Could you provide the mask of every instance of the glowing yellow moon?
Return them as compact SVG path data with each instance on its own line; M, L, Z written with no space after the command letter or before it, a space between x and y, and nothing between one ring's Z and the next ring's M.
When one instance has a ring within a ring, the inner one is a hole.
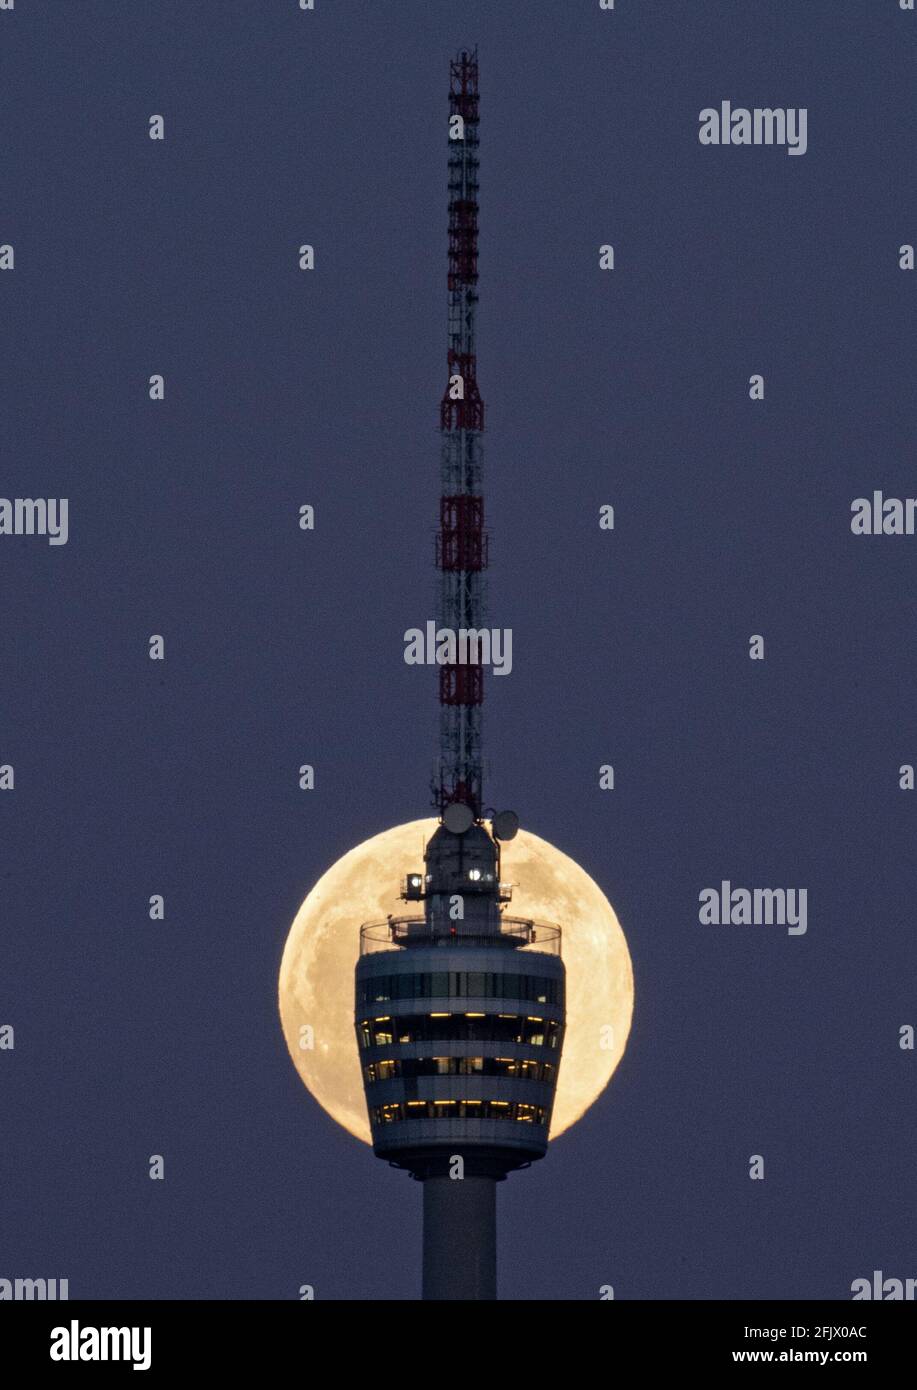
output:
M351 849L321 877L301 906L288 935L279 976L280 1015L288 1049L303 1082L332 1118L360 1140L371 1141L354 1030L354 966L358 956L360 924L418 911L418 905L402 903L397 893L406 874L423 868L423 847L439 823L431 818L396 826ZM633 973L626 941L611 904L590 876L565 854L524 829L502 848L502 879L514 885L511 915L562 926L562 952L567 974L567 1023L551 1132L552 1139L574 1123L605 1088L625 1049L633 1010Z

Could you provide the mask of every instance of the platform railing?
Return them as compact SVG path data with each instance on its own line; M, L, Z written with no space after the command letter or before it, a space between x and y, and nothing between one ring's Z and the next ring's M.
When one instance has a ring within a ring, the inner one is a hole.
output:
M393 917L383 921L364 924L360 929L360 955L382 951L420 946L455 946L498 947L560 955L562 931L558 925L540 923L527 919L503 916L496 929L489 931L464 927L462 921L443 925L429 924L423 916Z

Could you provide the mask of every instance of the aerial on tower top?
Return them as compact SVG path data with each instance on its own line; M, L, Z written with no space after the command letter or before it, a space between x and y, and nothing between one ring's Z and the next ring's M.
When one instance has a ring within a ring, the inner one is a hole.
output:
M440 407L441 455L441 499L435 558L440 573L439 618L442 629L480 631L484 620L484 574L488 561L488 537L484 529L481 438L484 427L484 404L478 387L475 336L478 272L478 136L479 102L477 50L462 50L450 64L448 189L449 195L448 250L448 304L447 383ZM441 815L452 803L467 806L476 820L482 815L483 773L481 742L481 707L483 700L483 666L479 660L439 666L440 758L433 789L434 802Z

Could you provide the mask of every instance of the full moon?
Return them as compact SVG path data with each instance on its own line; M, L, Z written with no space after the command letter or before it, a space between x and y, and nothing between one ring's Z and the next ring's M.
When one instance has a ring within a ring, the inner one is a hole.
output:
M407 906L398 895L406 874L422 870L424 846L439 824L431 818L409 822L376 835L346 853L319 879L300 907L286 941L279 977L279 1007L284 1036L294 1064L307 1088L333 1119L361 1141L371 1142L354 1027L354 968L359 952L359 927L364 923L406 914ZM567 1023L551 1129L552 1140L577 1121L607 1085L625 1049L633 1010L633 973L626 940L611 904L591 877L568 856L531 832L520 830L516 838L502 846L501 880L514 884L510 915L560 926L567 979Z

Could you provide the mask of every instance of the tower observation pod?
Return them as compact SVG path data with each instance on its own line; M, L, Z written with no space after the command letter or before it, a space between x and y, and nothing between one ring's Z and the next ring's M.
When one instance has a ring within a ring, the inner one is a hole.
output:
M512 889L500 881L501 843L514 837L519 823L512 811L494 815L488 829L482 803L481 715L484 667L473 662L439 667L440 760L432 791L441 822L425 847L423 871L408 875L400 896L415 912L362 926L355 984L355 1024L374 1153L422 1182L424 1194L423 1298L434 1300L496 1299L496 1183L546 1154L565 1027L565 980L560 927L505 915ZM452 630L481 628L483 621L483 571L488 561L480 467L484 409L477 383L474 328L477 301L478 69L476 52L462 51L450 65L448 384L440 410L442 492L436 550L441 622Z
M426 846L424 874L409 875L402 892L406 899L423 901L424 915L397 917L361 928L361 953L356 970L356 1027L375 1155L410 1171L424 1186L424 1299L494 1299L496 1295L495 1183L545 1155L563 1041L565 984L560 928L502 915L509 891L499 879L500 847L484 826L475 822L461 834L440 825ZM455 920L457 903L464 915Z

